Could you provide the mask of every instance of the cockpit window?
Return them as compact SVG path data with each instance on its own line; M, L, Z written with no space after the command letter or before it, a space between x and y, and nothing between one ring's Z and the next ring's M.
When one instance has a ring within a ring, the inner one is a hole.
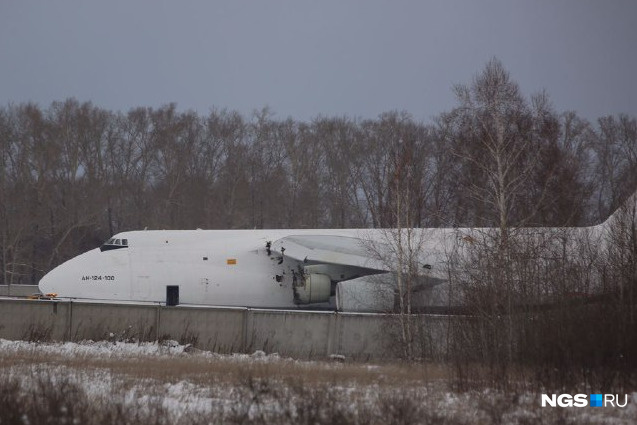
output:
M111 238L100 247L100 251L102 251L102 252L116 249L127 248L128 246L128 239L125 239Z

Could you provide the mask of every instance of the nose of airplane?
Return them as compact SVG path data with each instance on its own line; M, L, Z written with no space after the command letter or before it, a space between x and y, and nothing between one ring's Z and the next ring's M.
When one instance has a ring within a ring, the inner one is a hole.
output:
M55 282L59 282L60 272L60 268L64 265L60 265L49 272L42 277L38 284L38 288L42 294L50 294L52 293L59 294L60 285Z
M39 289L42 294L47 294L54 293L61 297L70 297L77 296L75 289L80 280L83 275L92 269L86 265L94 265L99 257L100 249L94 249L78 256L56 267L42 277L38 284Z

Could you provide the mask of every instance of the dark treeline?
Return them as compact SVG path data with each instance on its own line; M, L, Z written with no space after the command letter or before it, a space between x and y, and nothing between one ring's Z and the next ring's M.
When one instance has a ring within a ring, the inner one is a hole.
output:
M469 85L455 87L459 106L436 117L432 123L419 123L405 112L387 112L370 121L341 117L318 117L309 123L277 118L266 108L246 117L234 111L214 110L204 116L191 111L180 112L173 103L159 108L134 108L126 113L114 112L69 98L44 108L35 104L13 104L0 108L0 268L0 283L36 283L45 272L67 258L94 247L114 233L130 229L393 227L396 181L408 168L409 210L413 225L420 227L501 225L493 199L481 195L479 190L494 185L492 158L498 158L485 141L493 134L501 135L508 165L521 171L506 184L515 184L515 199L506 199L508 226L571 226L591 224L606 218L637 186L637 121L633 116L605 116L592 123L571 112L555 112L544 92L526 99L496 59ZM482 119L496 86L504 122L488 123Z

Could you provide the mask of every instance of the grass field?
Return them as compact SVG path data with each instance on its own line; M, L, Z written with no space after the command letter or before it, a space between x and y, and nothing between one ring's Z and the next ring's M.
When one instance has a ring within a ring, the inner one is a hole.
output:
M343 361L301 361L258 352L251 355L221 355L197 350L169 341L162 343L87 342L77 343L40 343L0 340L0 424L266 424L577 424L630 424L637 420L637 394L633 394L626 408L542 408L539 401L543 389L531 388L523 381L513 384L506 392L478 385L471 391L453 391L447 368L443 365L415 363L366 364Z

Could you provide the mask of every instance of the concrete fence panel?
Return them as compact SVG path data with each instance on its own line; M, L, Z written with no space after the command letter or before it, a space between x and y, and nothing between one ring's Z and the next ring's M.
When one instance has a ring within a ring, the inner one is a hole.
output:
M221 353L243 352L245 340L244 331L244 323L246 315L246 309L200 308L178 306L176 307L155 307L159 316L159 333L156 339L172 339L184 344L191 344L199 348Z
M0 299L0 338L11 339L71 341L86 340L149 341L171 339L203 349L224 353L262 351L300 358L325 358L333 354L364 360L397 358L401 356L400 322L397 316L373 314L270 310L257 309L133 304L100 303L58 300ZM414 331L419 345L419 358L444 359L447 349L449 316L414 316Z
M156 307L149 305L85 303L79 302L69 302L71 321L69 328L69 339L74 341L83 340L96 340L111 339L125 341L148 341L155 340L157 334Z
M276 352L287 356L307 358L326 358L329 338L330 313L318 312L259 310L250 310L248 314L247 343L246 350L262 350L266 352Z

